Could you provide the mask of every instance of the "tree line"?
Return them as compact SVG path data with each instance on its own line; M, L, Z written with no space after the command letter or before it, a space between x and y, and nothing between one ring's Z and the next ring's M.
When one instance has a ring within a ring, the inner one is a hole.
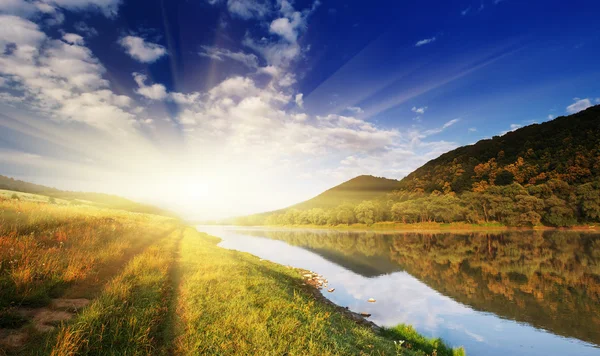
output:
M482 191L469 191L462 193L434 191L430 193L421 192L395 191L380 199L363 201L356 204L344 202L333 208L291 209L283 212L266 215L256 215L238 219L237 223L241 225L308 225L333 226L342 224L347 225L358 223L369 225L379 222L419 223L430 222L444 223L463 222L476 224L497 222L508 226L527 227L542 225L561 227L573 226L579 223L591 223L600 221L600 179L588 183L575 186L559 179L552 179L542 184L524 186L515 182L505 185L490 185Z

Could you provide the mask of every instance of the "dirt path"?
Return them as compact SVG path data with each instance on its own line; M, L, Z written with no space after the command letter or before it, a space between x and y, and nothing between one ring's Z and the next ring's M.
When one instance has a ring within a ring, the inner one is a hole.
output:
M165 327L163 331L163 345L165 345L168 355L177 355L176 350L176 341L181 329L181 321L180 316L177 312L181 288L182 273L181 264L181 255L182 241L185 229L181 229L177 240L175 249L173 251L173 258L171 267L169 273L169 281L170 285L169 294L169 303Z

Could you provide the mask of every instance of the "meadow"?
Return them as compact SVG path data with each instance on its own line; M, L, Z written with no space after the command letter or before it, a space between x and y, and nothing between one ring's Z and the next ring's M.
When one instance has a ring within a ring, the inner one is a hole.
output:
M218 248L219 239L199 232L174 218L80 205L76 206L18 196L17 198L0 198L0 355L195 355L199 354L230 355L330 355L351 354L374 355L464 355L463 349L452 350L440 340L423 338L408 326L377 330L354 321L337 307L322 301L303 277L301 271L262 260L249 254Z

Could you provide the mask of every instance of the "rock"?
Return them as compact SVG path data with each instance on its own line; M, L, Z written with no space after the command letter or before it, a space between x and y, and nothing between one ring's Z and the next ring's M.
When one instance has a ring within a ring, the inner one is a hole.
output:
M327 291L330 292L330 293L335 291L335 288L332 288Z
M370 313L362 312L359 314L364 317L370 317L371 315Z
M367 301L371 303L373 303L377 301L373 298L371 298Z

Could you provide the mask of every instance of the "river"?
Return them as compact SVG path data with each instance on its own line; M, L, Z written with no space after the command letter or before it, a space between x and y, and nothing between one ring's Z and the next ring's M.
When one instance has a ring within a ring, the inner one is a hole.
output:
M469 355L600 355L600 235L572 231L469 233L386 233L315 230L198 226L198 230L222 238L221 247L246 252L277 263L312 270L324 276L335 291L322 290L323 295L338 305L347 307L356 312L372 313L369 319L381 326L392 326L402 323L413 325L419 332L427 336L440 337L453 346L464 346ZM369 303L368 298L374 298L377 302Z

